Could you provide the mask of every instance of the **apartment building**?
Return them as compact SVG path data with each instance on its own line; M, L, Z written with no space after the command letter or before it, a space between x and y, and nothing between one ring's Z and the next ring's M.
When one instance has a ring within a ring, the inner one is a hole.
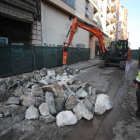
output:
M49 46L62 46L64 41L67 41L68 41L68 37L67 40L66 40L66 36L71 24L72 24L74 17L77 17L86 22L100 28L103 33L104 37L109 37L110 33L108 27L110 24L110 17L109 15L111 11L111 1L109 0L43 0L41 4L41 12L42 32L42 45ZM75 35L72 42L70 47L75 47L80 44L83 44L86 48L90 48L91 51L90 58L93 59L95 58L95 47L97 43L95 43L99 40L91 33L87 31L80 28L78 28L78 32Z
M126 39L128 38L127 23L127 18L128 16L127 9L126 9L122 6L120 5L119 15L118 26L118 30L117 39L127 40Z
M0 42L6 44L12 44L31 45L41 45L41 27L40 29L41 23L40 24L41 19L41 14L40 10L41 10L40 0L29 0L31 1L25 0L0 0Z

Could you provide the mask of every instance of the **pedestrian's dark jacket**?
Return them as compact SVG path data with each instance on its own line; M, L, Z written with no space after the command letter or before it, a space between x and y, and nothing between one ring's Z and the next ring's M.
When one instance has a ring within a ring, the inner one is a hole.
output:
M139 82L135 79L132 81L136 84L138 84L138 88L140 88L140 82Z

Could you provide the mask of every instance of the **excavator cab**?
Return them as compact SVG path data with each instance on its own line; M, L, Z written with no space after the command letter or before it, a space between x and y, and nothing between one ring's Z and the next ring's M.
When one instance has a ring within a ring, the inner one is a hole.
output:
M121 61L125 61L127 59L128 45L128 41L126 40L119 40L117 41L112 41L110 47L109 59L113 61L119 61L117 62Z
M128 44L128 40L119 40L117 41L112 41L110 45L109 50L106 55L106 56L109 56L104 59L103 57L101 62L100 60L99 67L101 67L102 68L106 66L107 64L112 63L119 64L120 69L125 69L126 61L127 60L129 59L128 56L129 49Z

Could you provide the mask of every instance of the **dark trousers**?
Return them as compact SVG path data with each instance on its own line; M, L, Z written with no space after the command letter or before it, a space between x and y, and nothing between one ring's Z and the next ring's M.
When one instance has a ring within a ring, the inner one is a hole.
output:
M137 102L137 106L138 108L136 112L136 115L140 117L140 89L137 89L136 92Z

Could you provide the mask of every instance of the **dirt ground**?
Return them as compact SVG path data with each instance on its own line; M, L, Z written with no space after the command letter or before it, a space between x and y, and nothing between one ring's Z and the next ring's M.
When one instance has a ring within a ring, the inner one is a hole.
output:
M96 89L96 94L104 93L110 96L113 102L113 109L107 112L102 115L97 115L95 114L93 119L89 121L84 119L82 119L76 124L72 126L67 126L60 128L57 127L56 124L57 123L45 124L40 123L40 121L36 120L24 120L21 122L14 122L11 117L8 117L0 119L0 140L137 140L140 136L140 120L132 116L130 112L135 112L136 108L137 109L135 92L137 88L137 85L134 89L131 85L132 81L136 76L138 71L137 67L138 61L133 60L130 68L129 72L121 70L116 66L111 66L104 69L100 69L98 65L97 60L89 61L71 65L68 66L70 67L82 69L82 72L75 78L83 82L89 82L93 84Z

